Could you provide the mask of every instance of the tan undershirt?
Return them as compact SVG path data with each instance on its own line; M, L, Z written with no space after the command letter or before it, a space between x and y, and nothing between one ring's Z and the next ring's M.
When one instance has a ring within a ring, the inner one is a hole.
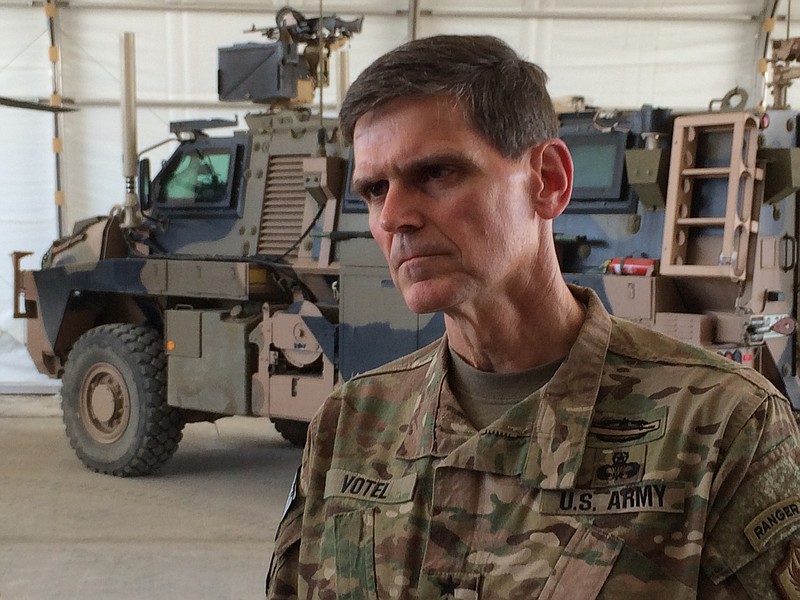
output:
M450 350L450 369L448 373L448 382L466 415L475 427L480 430L496 420L513 405L527 397L542 387L550 380L562 361L560 360L538 367L514 373L497 373L478 370L470 365L454 351Z

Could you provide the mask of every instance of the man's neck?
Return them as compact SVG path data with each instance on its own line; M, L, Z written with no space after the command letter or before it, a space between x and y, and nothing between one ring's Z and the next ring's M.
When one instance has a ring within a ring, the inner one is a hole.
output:
M567 355L577 336L584 319L585 308L572 294L559 274L525 301L515 300L497 303L473 314L449 314L444 317L450 347L474 367L483 371L503 373L515 372L533 368L559 360Z

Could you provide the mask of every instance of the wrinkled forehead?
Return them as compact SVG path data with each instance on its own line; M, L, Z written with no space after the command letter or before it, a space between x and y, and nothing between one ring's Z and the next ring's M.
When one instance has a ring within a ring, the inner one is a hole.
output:
M455 96L429 96L410 98L403 97L390 99L382 102L359 117L356 121L353 134L354 141L359 134L386 119L401 119L406 118L415 120L423 115L432 119L437 118L458 116L460 121L468 122L467 111Z
M464 110L454 97L435 97L393 100L367 112L356 121L353 138L353 147L356 170L369 163L374 164L390 157L395 160L429 152L450 152L481 143L475 130L469 123Z

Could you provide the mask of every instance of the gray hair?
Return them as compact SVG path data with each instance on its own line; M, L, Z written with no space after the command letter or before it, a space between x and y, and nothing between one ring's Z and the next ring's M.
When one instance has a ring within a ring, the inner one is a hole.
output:
M540 67L524 60L502 40L492 36L439 35L406 43L380 57L363 71L348 90L340 111L340 127L345 140L351 144L356 123L364 114L394 100L435 97L452 97L464 110L469 122L477 132L506 158L519 158L527 149L557 136L557 118L546 88L547 76Z

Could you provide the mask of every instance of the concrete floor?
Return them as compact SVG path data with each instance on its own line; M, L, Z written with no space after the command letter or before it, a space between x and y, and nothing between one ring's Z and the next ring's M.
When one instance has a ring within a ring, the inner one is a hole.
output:
M94 600L107 599L190 600L263 599L264 577L273 545L274 532L283 510L288 489L302 454L281 439L267 419L227 418L214 423L188 424L177 454L154 476L122 479L93 473L84 468L68 445L55 402L36 407L23 401L9 407L0 400L0 599L5 600Z

